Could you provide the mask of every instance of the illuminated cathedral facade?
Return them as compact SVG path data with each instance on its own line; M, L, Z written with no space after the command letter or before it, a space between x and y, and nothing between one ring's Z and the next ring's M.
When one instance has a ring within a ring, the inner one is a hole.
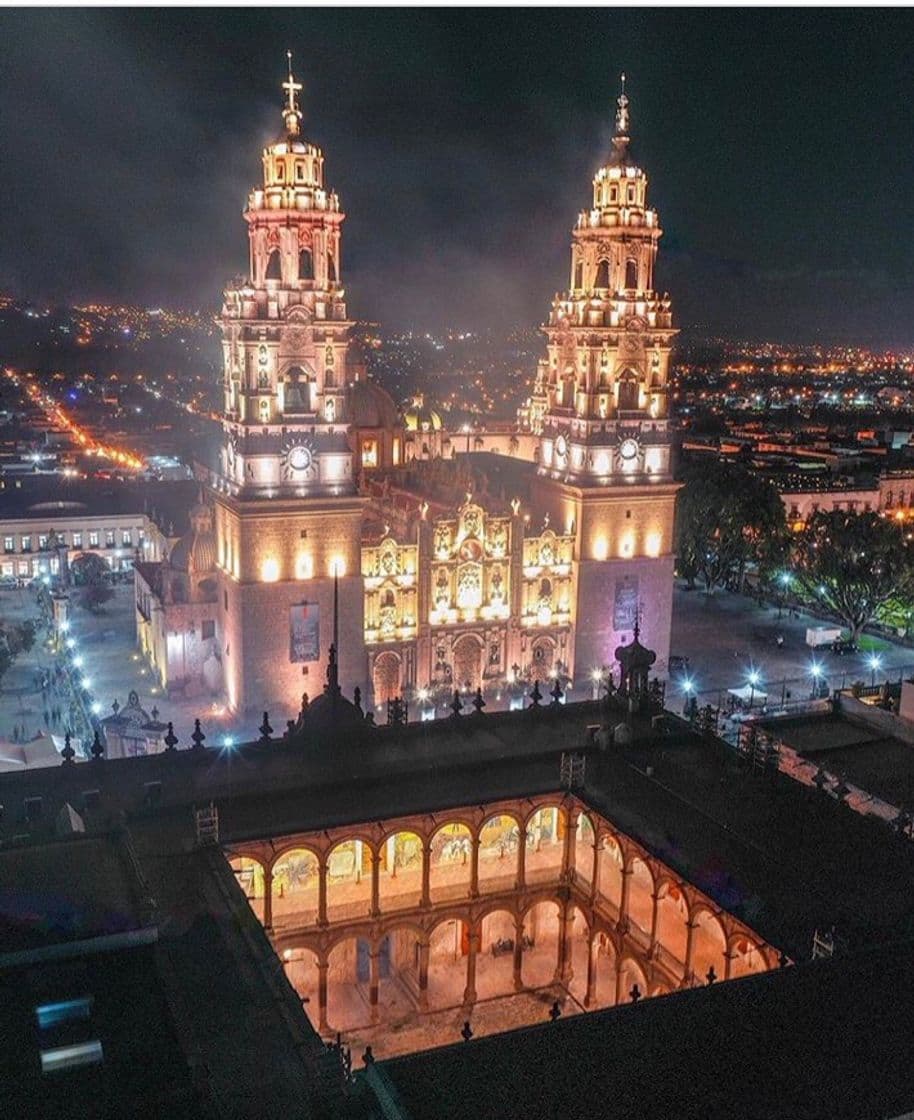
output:
M533 684L589 697L617 668L614 651L639 628L666 667L671 616L675 485L670 472L668 369L674 335L669 299L652 289L661 226L647 199L647 177L630 156L628 99L622 89L611 155L593 179L593 207L579 215L572 237L569 289L555 297L545 328L547 350L514 434L449 437L438 416L418 403L402 417L386 392L370 380L350 334L339 196L325 184L324 155L302 135L299 89L289 66L281 136L263 151L263 183L250 193L244 214L249 238L248 275L226 288L222 314L224 361L223 445L205 511L196 510L191 531L155 573L146 564L136 582L143 601L141 645L166 688L220 696L232 712L292 713L326 687L332 633L337 634L334 672L378 711L396 697L408 701L411 716L434 713L462 692L468 704L478 688L491 707L516 705ZM188 656L188 617L201 649Z

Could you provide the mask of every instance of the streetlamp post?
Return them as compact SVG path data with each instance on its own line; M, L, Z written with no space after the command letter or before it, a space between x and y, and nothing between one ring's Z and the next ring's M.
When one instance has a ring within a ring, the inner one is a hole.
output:
M760 679L758 672L755 669L749 672L748 681L750 688L750 694L749 705L750 711L753 706L754 700L755 689L759 683Z
M876 672L881 668L881 660L878 655L872 654L869 659L869 666L871 670L871 687L875 687L875 680Z

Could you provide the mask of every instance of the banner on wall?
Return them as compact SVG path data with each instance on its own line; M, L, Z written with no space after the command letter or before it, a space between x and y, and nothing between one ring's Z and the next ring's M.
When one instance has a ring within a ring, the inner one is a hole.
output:
M639 580L637 575L627 575L616 578L613 615L613 630L618 631L633 631L638 620L639 596Z
M314 662L320 659L320 620L319 603L302 603L290 607L290 662L295 663Z

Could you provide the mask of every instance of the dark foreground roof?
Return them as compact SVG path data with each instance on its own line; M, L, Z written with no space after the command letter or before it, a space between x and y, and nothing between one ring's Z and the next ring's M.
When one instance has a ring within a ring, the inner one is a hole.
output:
M699 1117L806 1120L897 1116L914 1106L914 1081L910 1074L914 1048L914 944L866 952L853 958L822 961L702 989L698 989L472 1041L382 1063L379 1068L399 1098L402 1120L468 1120L495 1117L553 1120L582 1117L642 1120Z

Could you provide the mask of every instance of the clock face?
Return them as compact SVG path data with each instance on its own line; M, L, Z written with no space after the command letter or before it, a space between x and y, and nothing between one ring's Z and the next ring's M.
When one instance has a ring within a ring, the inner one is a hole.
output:
M295 471L306 471L311 465L313 457L310 447L304 445L296 445L289 448L287 459L289 467Z
M623 460L629 461L635 458L638 453L638 444L636 440L632 438L626 438L621 443L619 447L619 454Z

